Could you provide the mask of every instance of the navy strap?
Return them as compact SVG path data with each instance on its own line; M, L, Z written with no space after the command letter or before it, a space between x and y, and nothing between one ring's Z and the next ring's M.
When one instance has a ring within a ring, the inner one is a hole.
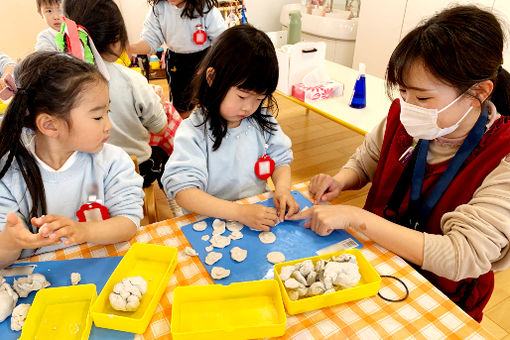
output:
M423 141L427 143L421 143L418 153L411 182L411 190L409 208L409 214L411 225L414 229L418 229L420 225L425 225L432 211L464 163L467 158L479 143L484 135L488 118L488 113L487 108L483 105L482 113L457 152L435 186L432 192L425 202L421 205L421 194L426 165L426 159L428 151L429 141Z

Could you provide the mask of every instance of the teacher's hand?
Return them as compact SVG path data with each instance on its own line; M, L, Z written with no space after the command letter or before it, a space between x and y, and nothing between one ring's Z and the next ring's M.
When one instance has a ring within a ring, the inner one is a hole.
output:
M289 220L294 220L311 219L304 224L305 228L309 228L320 236L324 236L328 235L336 229L344 229L348 227L353 227L357 225L356 218L357 216L356 211L361 209L353 206L343 205L316 205L299 213L289 218Z
M309 188L310 193L313 195L314 200L314 204L318 204L320 202L329 201L339 196L343 188L332 176L325 174L318 174L313 177L310 181Z

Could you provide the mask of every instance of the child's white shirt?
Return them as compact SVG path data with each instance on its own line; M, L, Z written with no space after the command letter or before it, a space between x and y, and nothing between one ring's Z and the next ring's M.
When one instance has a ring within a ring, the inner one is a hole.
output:
M57 45L56 40L56 34L59 32L52 28L47 28L39 33L37 37L36 45L35 46L35 51L60 51Z
M177 8L166 1L162 1L150 8L145 19L143 30L141 34L141 39L147 42L151 49L151 53L154 53L158 47L165 43L171 51L184 54L202 51L210 46L212 41L220 35L227 27L219 10L215 7L201 17L190 19L187 17L181 18L182 8ZM196 24L201 24L203 29L207 35L207 39L204 44L200 45L196 44L193 40L193 35L196 31Z
M166 194L173 199L179 191L190 188L197 188L209 194L218 198L232 201L262 193L268 190L265 180L261 180L256 176L254 168L258 159L266 153L265 144L268 144L267 153L275 162L275 169L281 166L289 166L293 159L290 139L284 134L279 125L274 126L278 129L271 133L263 133L255 121L250 118L243 119L239 127L228 129L228 134L224 137L220 146L216 151L212 150L214 142L208 123L206 132L204 125L200 125L203 121L201 110L197 109L187 119L183 120L176 133L173 153L166 164L162 180ZM276 123L275 119L271 117L271 121Z

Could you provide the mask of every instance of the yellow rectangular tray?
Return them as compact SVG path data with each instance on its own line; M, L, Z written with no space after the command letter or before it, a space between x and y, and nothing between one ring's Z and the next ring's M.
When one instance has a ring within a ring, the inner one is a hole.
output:
M350 249L317 256L276 264L274 267L274 272L275 278L278 282L281 290L284 304L286 309L289 314L293 315L330 306L360 299L371 296L376 295L379 289L381 279L379 275L373 267L358 249ZM320 259L329 259L334 256L337 256L344 253L355 255L359 268L361 279L358 285L352 288L339 290L333 293L326 294L303 298L294 301L290 300L285 287L279 275L282 267L295 264L310 259L314 264Z
M143 333L146 329L160 300L162 295L167 287L170 278L177 264L177 248L158 245L139 243L135 243L131 247L112 274L105 285L92 307L92 317L95 325L99 327L135 333ZM142 276L146 281L148 285L147 291L143 296L139 307L136 311L128 312L119 311L112 308L109 301L109 296L112 291L114 286L124 278L133 276Z
M97 295L95 284L85 284L83 285L48 288L38 291L35 297L22 330L20 339L77 339L84 340L89 338L92 323L92 319L90 313L90 308Z
M174 292L173 299L171 321L171 332L174 340L222 339L249 339L281 336L285 333L286 323L286 316L277 282L273 280L262 280L249 282L233 283L227 286L220 285L186 286L177 287Z

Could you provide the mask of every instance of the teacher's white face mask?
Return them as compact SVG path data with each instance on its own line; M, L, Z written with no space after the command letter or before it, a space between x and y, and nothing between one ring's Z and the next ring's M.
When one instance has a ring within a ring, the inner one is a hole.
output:
M428 140L432 140L436 138L450 134L457 129L459 125L472 109L472 105L457 122L451 126L446 128L440 128L437 124L438 115L459 100L464 94L464 92L449 104L440 110L436 109L430 109L407 103L401 97L400 100L401 110L400 119L408 134L415 138Z

